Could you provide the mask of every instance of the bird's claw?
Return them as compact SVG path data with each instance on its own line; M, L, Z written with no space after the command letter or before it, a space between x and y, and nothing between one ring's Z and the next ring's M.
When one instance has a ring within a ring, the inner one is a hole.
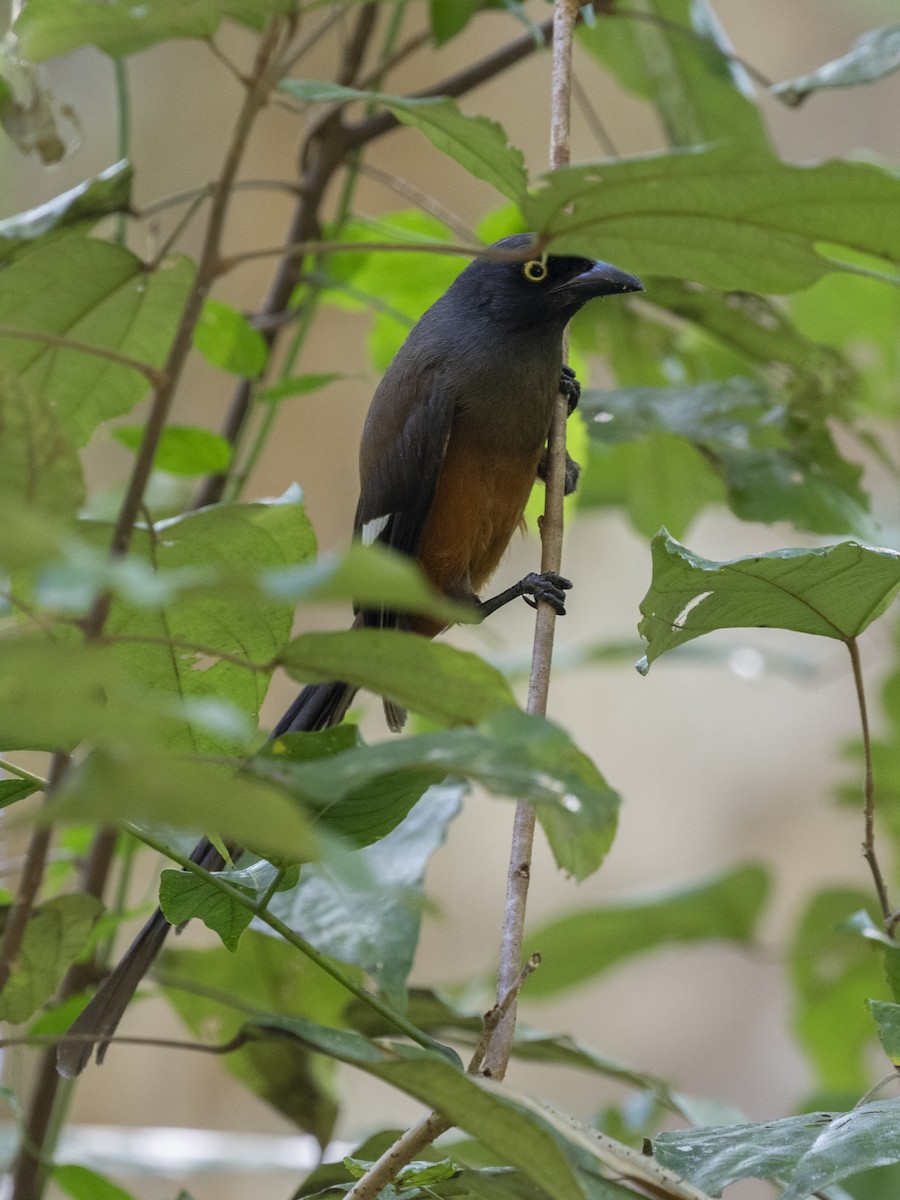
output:
M577 406L581 393L581 386L576 377L574 369L566 364L561 367L561 375L559 383L559 392L567 399L567 416L571 414Z
M559 616L566 616L565 599L565 591L571 589L573 585L571 581L552 571L541 574L533 572L528 575L521 581L527 588L527 592L523 596L526 603L533 608L537 609L537 602L542 601L550 605Z

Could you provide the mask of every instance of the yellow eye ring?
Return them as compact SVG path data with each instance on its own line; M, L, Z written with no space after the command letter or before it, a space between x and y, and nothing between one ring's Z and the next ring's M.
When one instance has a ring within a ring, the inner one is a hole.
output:
M548 271L547 264L539 260L528 260L523 264L522 269L523 274L529 282L538 282L542 281L547 277Z

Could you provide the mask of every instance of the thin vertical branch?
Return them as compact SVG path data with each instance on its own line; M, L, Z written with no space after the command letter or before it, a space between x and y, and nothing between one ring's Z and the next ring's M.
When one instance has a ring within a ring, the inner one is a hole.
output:
M870 868L887 930L892 935L899 916L892 913L886 883L876 856L874 815L875 811L875 788L871 746L871 740L864 684L857 640L850 637L845 644L850 655L860 717L865 764L864 807L864 826L863 855Z
M521 968L525 917L536 819L532 805L520 800L516 807L509 862L497 986L498 1001L512 990ZM550 147L550 162L552 169L567 165L570 155L571 68L573 31L580 4L575 0L555 0L552 47L553 56ZM541 527L542 549L541 572L560 571L564 526L564 508L566 399L559 395L549 435L545 506ZM538 602L527 708L530 714L546 714L556 617L556 611L547 603ZM515 1033L517 1003L516 996L496 1030L485 1057L484 1073L501 1080L506 1073ZM562 352L567 356L567 343Z

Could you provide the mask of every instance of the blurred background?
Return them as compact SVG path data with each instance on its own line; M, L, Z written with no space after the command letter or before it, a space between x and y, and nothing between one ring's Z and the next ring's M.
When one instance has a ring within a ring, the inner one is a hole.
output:
M686 1093L724 1100L756 1120L786 1114L811 1087L805 1063L791 1036L790 1002L782 964L784 942L804 899L822 879L870 887L860 852L862 812L835 804L835 788L859 772L841 756L841 743L856 735L858 721L847 655L841 646L783 633L720 634L704 641L705 653L662 660L644 679L636 671L638 606L651 577L649 547L616 511L580 515L568 528L563 570L577 582L566 619L559 624L549 715L567 727L624 798L619 833L603 870L579 887L559 873L542 843L537 850L530 904L533 926L554 914L693 881L741 861L766 860L776 876L761 943L749 951L722 944L658 952L630 963L550 1004L522 1003L522 1020L546 1030L569 1030L611 1058L670 1078ZM342 371L352 378L282 406L278 429L253 473L245 498L278 494L298 481L323 550L346 542L357 497L356 445L375 382L365 351L368 316L323 308L300 371ZM129 58L137 207L215 177L240 88L203 44L182 41ZM170 1126L284 1136L295 1132L212 1061L171 1051L122 1047L80 1080L72 1116L78 1126ZM413 982L451 983L490 966L498 944L512 804L473 793L429 869L427 890L435 908L426 917ZM739 56L775 82L842 55L860 32L898 17L895 0L715 0L715 9ZM46 77L57 98L77 112L82 144L51 171L4 145L0 151L0 216L34 206L111 164L116 142L111 63L88 49L48 65ZM763 97L762 108L782 157L798 163L857 153L896 163L900 157L900 73L872 87L818 94L797 110ZM499 119L536 176L547 164L549 55L540 52L466 98L461 107ZM474 227L497 196L440 156L413 130L398 130L372 146L369 162L412 181ZM445 47L398 70L390 90L415 91L519 35L522 28L500 11L484 15ZM792 528L742 524L725 512L708 511L683 539L695 551L714 560L809 542ZM665 142L650 111L592 68L590 99L619 155L659 150ZM234 251L282 243L293 203L287 193L255 190L237 193L229 222L228 245ZM587 1117L625 1093L594 1076L515 1064L508 1080ZM413 1102L358 1073L348 1083L340 1136L351 1142L371 1128L411 1122L421 1111ZM246 178L293 178L300 129L289 107L274 106L257 128L245 166ZM515 604L483 629L452 632L453 642L497 657L527 660L532 630L531 610ZM182 1173L176 1179L197 1200L286 1195L297 1174ZM176 420L218 428L232 390L229 378L196 361L181 388ZM267 290L273 262L259 259L226 276L216 294L243 310L253 310ZM164 1002L153 998L135 1006L120 1031L179 1037L184 1032ZM132 459L106 435L89 449L94 486L102 492L123 478ZM872 471L876 514L893 546L900 514L892 483ZM516 543L496 580L499 590L536 566L539 545L531 536ZM891 634L884 621L862 639L873 700ZM356 207L368 215L404 206L382 183L362 177ZM566 668L577 648L607 643L634 643L602 666ZM575 109L572 159L575 163L605 156L582 114ZM145 1200L170 1200L179 1191L175 1179L127 1179L122 1180ZM319 46L305 73L330 77L343 30ZM216 41L234 61L247 61L253 39L229 26ZM294 694L289 679L275 679L263 715L271 724ZM309 628L343 627L346 611L319 611L303 618ZM148 255L172 226L166 214L134 251ZM386 736L373 702L365 721L368 737ZM412 3L407 21L425 24L426 6ZM184 940L207 945L212 935L191 928ZM545 19L548 4L527 5L535 20ZM146 896L151 897L156 868L147 863ZM734 1197L770 1194L746 1184ZM197 252L189 228L182 248ZM601 365L589 383L604 383Z

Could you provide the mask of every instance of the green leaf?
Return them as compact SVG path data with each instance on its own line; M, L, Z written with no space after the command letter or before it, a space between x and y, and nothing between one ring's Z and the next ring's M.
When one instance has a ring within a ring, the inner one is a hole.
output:
M177 926L191 919L198 918L219 936L225 948L232 952L237 949L242 935L255 915L251 903L260 903L264 896L268 897L273 884L278 884L276 891L283 891L295 887L300 873L299 866L283 871L265 860L257 860L249 868L228 868L212 873L213 879L207 879L186 871L167 870L162 872L159 893L160 906L170 923ZM217 879L223 880L239 891L251 904L245 903L221 890L215 883Z
M822 1130L800 1159L782 1200L800 1200L863 1171L900 1162L900 1148L897 1144L896 1133L900 1119L900 1100L894 1098L862 1105L847 1113L836 1114L828 1126Z
M34 793L41 790L37 785L20 779L3 779L0 783L0 810L4 809Z
M874 324L891 325L891 308L897 290L884 282L841 274L822 280L811 289L793 296L789 315L782 304L754 294L726 292L694 286L684 281L657 277L644 280L655 306L662 310L665 322L672 312L687 324L676 344L684 355L692 356L696 348L696 335L691 342L683 334L701 332L718 346L772 378L772 367L781 367L775 378L783 395L789 399L791 409L801 409L806 420L818 416L820 424L828 414L846 412L847 393L857 390L858 367L837 351L845 342L824 337L819 328L811 327L817 316L821 327L821 304L814 299L827 289L831 300L828 312L835 326L846 333L848 324L858 322L859 329L872 329L848 298L860 290L876 292L863 306ZM813 321L795 319L804 308ZM619 305L616 314L627 310Z
M349 771L344 759L321 772L314 771L312 782L302 766L291 765L322 760L348 750L366 748L355 726L343 725L314 733L289 734L266 746L249 765L263 777L275 779L300 799L309 810L316 827L321 826L357 847L370 845L395 829L431 785L442 780L445 773L424 765L418 769L413 763L409 769L379 770L378 764L364 762L354 790L347 791L340 777ZM327 776L333 772L335 787L342 789L339 801L333 793L323 796L322 785L328 788Z
M461 796L459 784L430 788L399 825L378 842L357 852L360 864L355 882L346 875L339 880L328 867L305 866L296 889L273 896L268 909L322 952L356 966L372 977L394 1006L402 1010L405 1006L405 982L411 968L420 930L425 869L431 857L445 840L447 828L459 812Z
M130 204L133 169L124 159L94 177L76 186L35 208L0 221L0 262L5 259L24 243L37 239L50 231L79 223L92 223L111 213L128 212Z
M879 1039L885 1053L896 1067L900 1062L900 1005L893 1003L869 999L868 1005L876 1024Z
M275 1032L296 1037L312 1049L351 1064L442 1111L446 1117L517 1166L544 1189L551 1200L584 1200L584 1195L550 1121L523 1107L511 1093L459 1071L440 1054L402 1045L382 1047L353 1034L320 1028L296 1019L260 1023L260 1034Z
M472 1134L498 1161L516 1167L551 1200L619 1200L630 1194L611 1181L623 1175L663 1194L684 1200L708 1200L705 1196L684 1189L677 1178L637 1152L524 1095L462 1071L441 1054L401 1044L378 1045L346 1032L318 1028L307 1022L285 1019L248 1026L246 1032L257 1030L260 1036L279 1034L296 1037L311 1047L362 1069L441 1112L454 1125Z
M881 280L843 275L825 277L811 288L792 296L790 302L791 315L798 329L808 337L843 352L852 362L855 373L851 391L875 414L896 416L899 404L894 383L900 371L900 348L896 334L900 318L900 289Z
M297 861L306 861L316 856L315 841L305 817L279 789L215 764L139 753L113 755L96 750L69 774L49 812L53 820L102 822L110 825L147 821L197 832L213 832L226 841Z
M68 231L23 251L0 272L0 325L44 333L115 352L151 366L161 367L166 358L194 269L186 259L170 258L149 272L138 258L120 246L85 237L74 231ZM84 444L100 422L130 410L147 392L148 384L142 373L91 354L10 336L0 338L0 354L7 369L55 407L59 420L77 444Z
M52 404L44 395L35 392L24 382L0 367L0 505L8 500L15 506L72 520L84 496L84 485L80 460L75 447L59 420Z
M762 867L747 865L686 888L675 889L632 902L585 910L556 920L526 933L525 945L542 953L541 967L528 981L526 998L540 999L583 982L630 957L665 945L715 939L747 943L751 940L768 893L768 877Z
M336 381L346 377L336 371L327 373L307 374L291 377L261 390L256 396L256 401L264 403L279 403L288 398L306 395L319 390Z
M328 1025L338 1025L348 996L344 988L285 942L248 929L234 954L220 947L203 950L166 949L156 973L170 1002L196 1038L223 1043L235 1037L248 1011L303 1017ZM335 1063L322 1056L312 1054L301 1042L283 1040L250 1042L221 1059L226 1070L295 1125L316 1137L323 1147L331 1139L337 1114L335 1094Z
M811 73L776 84L771 90L791 104L799 104L812 92L820 89L856 86L875 82L900 68L900 23L865 32L855 41L847 54L820 67Z
M522 152L509 144L506 133L499 124L485 117L462 114L454 100L444 97L413 98L362 91L321 80L283 80L279 87L301 101L337 101L361 100L388 108L401 123L415 127L427 137L438 150L452 158L472 175L487 182L509 199L519 201L525 193L527 178Z
M402 1187L425 1186L449 1180L457 1175L459 1168L452 1159L447 1158L434 1163L422 1160L414 1160L407 1164L395 1177L398 1185ZM345 1155L343 1163L352 1178L361 1179L373 1164L372 1160L367 1160Z
M450 229L436 218L417 209L409 209L385 214L376 221L359 219L345 222L333 234L348 245L348 250L330 256L328 263L328 287L324 294L328 302L344 309L376 313L375 321L368 342L369 357L377 370L385 370L410 329L420 316L450 285L466 264L465 260L453 255L429 252L432 243L451 243L454 239ZM417 270L398 269L397 253L389 250L354 251L349 249L355 242L415 243L423 248L416 253Z
M817 1087L829 1092L846 1091L860 1094L870 1086L870 1053L875 1033L866 1003L871 996L882 997L886 992L879 945L852 928L849 923L870 901L865 892L847 888L828 888L812 897L801 915L790 946L790 972L794 995L793 1028L815 1071Z
M812 1113L765 1123L683 1130L659 1133L653 1140L654 1155L662 1164L700 1188L717 1194L730 1183L743 1178L785 1178L790 1176L797 1163L828 1127L832 1119L843 1114Z
M197 876L185 871L168 869L163 871L160 879L159 904L167 920L173 925L178 926L192 918L199 918L208 928L217 933L228 950L233 951L237 948L241 935L253 919L253 909L241 905L224 893Z
M247 666L272 663L290 635L294 607L289 602L262 597L250 584L257 573L298 563L314 554L314 536L302 507L297 502L220 505L167 522L153 533L139 528L132 541L131 560L151 564L161 591L141 603L126 595L114 600L104 631L113 641L113 654L134 681L154 695L169 695L204 703L230 703L255 719L266 692L272 669L254 670ZM220 735L198 727L182 733L172 748L212 752L238 748L245 735L233 729ZM97 525L91 537L101 545L108 543L109 528ZM167 581L194 583L194 587L165 591ZM214 658L217 652L236 660ZM127 639L116 645L117 635Z
M709 506L725 503L727 496L723 484L700 453L681 439L656 432L636 442L611 445L592 442L577 494L580 506L622 506L634 526L644 537L651 537L661 524L680 533L685 532L699 512Z
M268 346L259 331L252 327L245 317L232 307L218 300L206 299L193 332L194 346L212 365L230 373L249 378L254 378L263 372L268 356Z
M154 468L178 475L194 476L225 471L230 463L232 450L230 444L220 435L199 427L170 425L162 432L154 459ZM145 426L141 425L118 426L111 431L114 438L128 448L135 451L139 449L145 433Z
M476 623L479 617L473 606L451 601L428 582L414 561L377 543L368 545L355 541L340 552L321 555L315 562L285 569L266 572L261 580L264 591L275 599L289 600L293 603L331 603L342 600L355 602L359 607L426 614L448 623Z
M435 45L439 47L451 39L464 29L479 8L479 0L429 0L429 16L432 35Z
M861 162L832 161L814 166L790 166L763 151L740 146L673 153L554 171L520 203L527 224L552 242L552 253L591 254L602 244L605 256L638 274L675 276L725 290L785 292L808 286L828 272L844 266L815 248L827 242L841 255L859 252L900 266L900 226L890 215L900 203L900 179L884 169Z
M290 1200L303 1200L307 1197L321 1196L322 1200L330 1190L337 1189L340 1185L352 1182L349 1172L343 1162L334 1161L321 1163L302 1181ZM404 1131L397 1129L385 1129L369 1135L355 1147L352 1157L374 1161L391 1148ZM384 1200L389 1200L389 1193L385 1193ZM426 1148L423 1153L428 1154L431 1148Z
M228 17L258 30L269 15L295 10L297 0L155 0L149 5L135 5L125 0L114 0L110 3L85 5L79 0L29 0L13 26L26 57L35 62L66 54L81 46L93 45L112 57L123 57L140 51L159 42L179 38L209 39L215 34L223 18Z
M133 1200L132 1194L98 1173L84 1166L71 1164L61 1164L52 1166L51 1177L54 1183L62 1192L76 1200Z
M25 1021L50 997L77 955L86 943L89 934L102 909L100 901L81 892L57 897L39 906L30 915L16 962L16 968L0 994L0 1019L15 1024ZM8 908L4 913L4 924L8 914Z
M45 639L0 639L0 749L40 749L71 748L88 738L107 746L143 744L149 747L178 736L182 726L175 705L168 711L153 697L137 692L125 677L107 648L70 645Z
M788 549L717 563L694 554L663 531L652 541L653 580L641 606L643 617L638 629L649 645L640 668L644 673L658 656L696 637L722 628L774 627L847 641L860 633L890 605L900 585L900 554L889 549L865 547L853 541L810 549Z
M559 866L581 879L593 871L603 859L614 835L619 799L590 760L575 747L564 732L544 719L506 708L488 717L477 729L457 729L344 750L329 757L302 762L286 760L276 752L255 757L249 766L254 772L278 780L305 803L320 806L328 826L356 840L373 823L395 813L405 780L421 788L452 775L467 778L496 794L525 799L536 805Z
M742 66L734 61L733 52L710 4L703 0L633 0L627 8L613 9L592 27L584 22L578 28L578 39L585 48L615 74L621 86L651 102L665 128L670 146L687 146L727 139L749 144L765 144L768 136L753 98L752 84Z
M304 634L292 640L278 658L290 677L305 683L326 682L337 679L373 691L432 720L449 724L474 724L496 709L515 705L513 694L502 675L478 656L444 644L431 642L418 635L390 630L354 629L346 632Z
M739 377L664 388L633 387L606 392L585 392L580 405L592 438L605 445L641 443L642 448L631 451L625 496L633 519L641 531L650 533L662 523L669 525L667 510L673 511L682 528L705 498L698 481L711 469L724 481L730 506L741 519L771 522L787 519L814 532L852 532L864 535L871 525L858 484L860 469L841 460L824 425L813 436L808 422L791 413L768 386L753 379ZM695 451L677 474L660 467L675 459L669 438L684 439ZM618 497L607 471L599 482L600 496ZM642 459L653 455L655 470ZM596 488L588 494L596 503Z
M15 572L50 562L58 557L61 551L62 533L61 522L44 512L35 512L32 507L24 505L16 496L4 492L0 497L0 562L7 571ZM0 457L4 448L0 444Z

